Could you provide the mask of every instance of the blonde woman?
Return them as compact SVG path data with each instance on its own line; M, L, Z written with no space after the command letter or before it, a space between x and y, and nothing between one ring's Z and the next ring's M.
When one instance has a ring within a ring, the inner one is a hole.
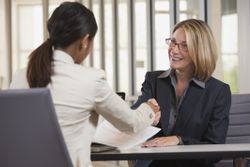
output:
M163 71L148 72L142 85L142 94L133 106L135 108L144 102L151 98L155 98L161 109L161 118L158 126L163 130L154 138L144 143L143 147L164 147L183 144L185 145L196 144L210 144L225 143L229 120L229 111L231 103L231 94L229 86L211 76L215 69L218 56L216 45L213 35L209 27L204 21L194 19L190 19L178 23L174 28L171 36L165 40L168 47L168 52L170 65L170 69ZM213 167L216 161L210 160L156 160L154 161L138 161L136 166L164 167L168 166L173 167Z

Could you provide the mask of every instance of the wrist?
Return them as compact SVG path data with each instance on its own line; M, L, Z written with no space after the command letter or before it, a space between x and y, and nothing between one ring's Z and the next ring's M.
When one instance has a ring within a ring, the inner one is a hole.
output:
M161 112L156 112L155 115L154 119L155 117L153 124L151 125L155 126L159 123L161 116Z

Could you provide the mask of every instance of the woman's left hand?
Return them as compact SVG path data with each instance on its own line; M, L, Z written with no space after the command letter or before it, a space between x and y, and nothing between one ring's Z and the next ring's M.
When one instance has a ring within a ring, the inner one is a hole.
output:
M149 140L142 144L142 147L157 147L172 146L177 145L179 144L179 140L177 136L168 136L164 137L158 137L151 140Z

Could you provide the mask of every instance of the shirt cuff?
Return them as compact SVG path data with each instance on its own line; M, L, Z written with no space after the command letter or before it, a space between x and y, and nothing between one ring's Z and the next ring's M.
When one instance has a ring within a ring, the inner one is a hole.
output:
M179 136L177 136L177 137L179 141L178 145L183 145L184 144L181 137Z

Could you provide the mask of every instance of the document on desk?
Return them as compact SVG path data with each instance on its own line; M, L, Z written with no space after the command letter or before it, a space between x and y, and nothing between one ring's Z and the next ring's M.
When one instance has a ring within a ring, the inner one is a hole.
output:
M122 149L126 149L131 148L144 142L155 134L160 131L160 128L155 127L151 126L139 131L140 132L134 133L129 133L121 132L110 123L107 121L105 120L99 124L96 130L96 132L94 138L92 142L100 143L103 144L108 145Z

